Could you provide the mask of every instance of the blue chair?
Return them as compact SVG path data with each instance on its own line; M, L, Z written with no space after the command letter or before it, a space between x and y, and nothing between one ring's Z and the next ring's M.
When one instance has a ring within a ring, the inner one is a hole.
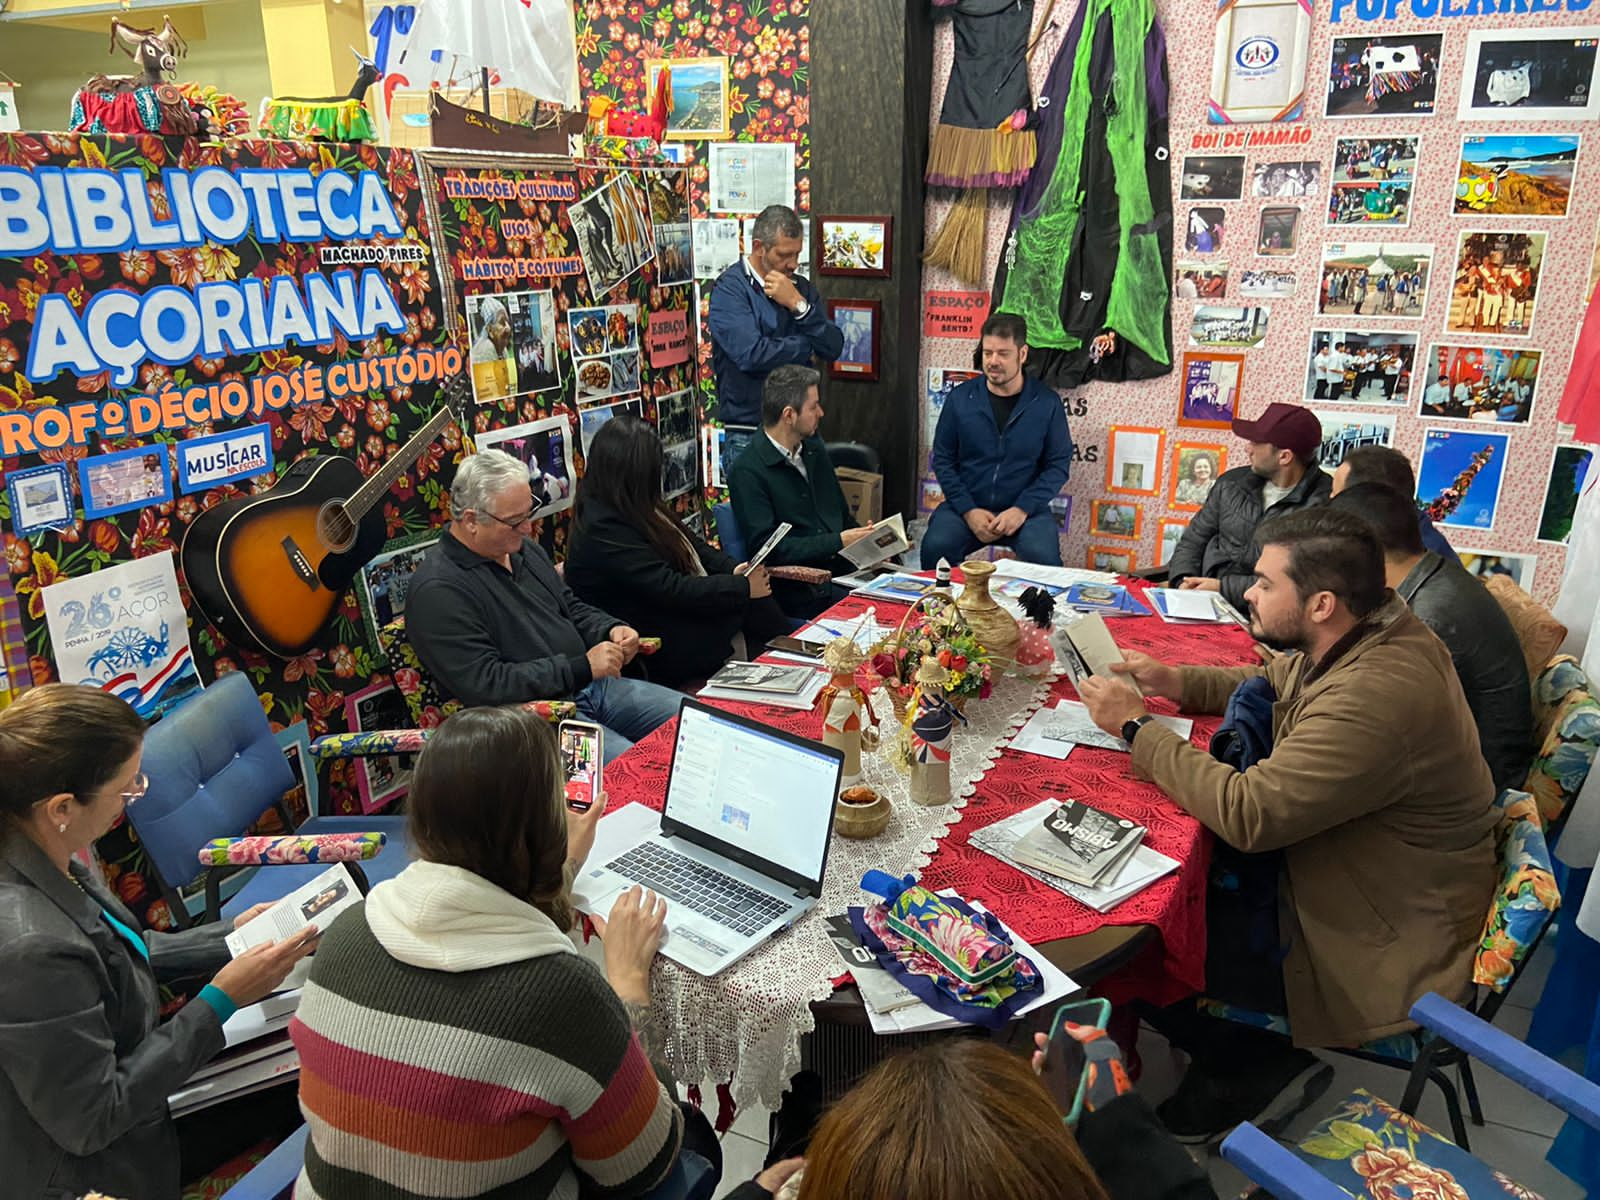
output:
M271 730L256 693L243 673L230 673L155 723L145 738L142 768L150 783L146 795L126 809L129 820L149 855L177 922L188 925L189 917L176 892L201 872L199 852L211 839L243 836L270 807L276 809L286 829L298 835L384 833L388 850L365 864L367 878L374 883L399 873L409 860L404 818L389 816L334 817L315 815L295 828L282 796L295 785L294 775ZM225 904L217 903L215 885L221 875L239 868L209 868L207 919L233 916L260 902L279 899L328 869L326 862L259 869Z
M732 502L724 502L715 504L712 511L716 530L722 550L737 562L744 562L747 557L743 536L734 514Z
M1306 1200L1337 1200L1415 1185L1424 1179L1447 1193L1446 1179L1460 1187L1471 1200L1492 1197L1504 1200L1515 1184L1461 1147L1410 1116L1426 1082L1425 1065L1418 1063L1399 1109L1360 1089L1337 1110L1291 1150L1246 1122L1221 1143L1221 1156L1278 1197ZM1600 1085L1590 1082L1441 996L1430 992L1415 1004L1409 1015L1441 1040L1476 1058L1595 1129L1600 1130Z

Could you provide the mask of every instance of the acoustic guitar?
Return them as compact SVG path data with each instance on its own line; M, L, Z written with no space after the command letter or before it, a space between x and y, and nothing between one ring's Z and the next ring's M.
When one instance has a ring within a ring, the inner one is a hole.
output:
M287 659L309 650L333 616L343 593L386 542L384 518L377 506L381 498L453 419L469 430L470 380L463 372L441 386L441 409L371 477L364 479L355 462L343 456L318 455L299 458L265 493L228 500L204 511L189 525L179 553L182 568L194 601L213 625L233 643Z

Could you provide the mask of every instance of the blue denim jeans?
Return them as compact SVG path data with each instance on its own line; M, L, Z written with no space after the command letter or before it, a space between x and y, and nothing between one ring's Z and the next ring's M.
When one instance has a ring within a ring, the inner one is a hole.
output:
M626 677L608 678L594 680L576 694L575 700L580 715L602 726L605 731L602 741L603 761L609 763L677 714L684 696L680 693L646 681Z
M725 427L722 451L722 472L725 485L732 466L745 449L761 432L760 427L731 425Z
M924 570L934 569L942 557L955 566L984 545L971 531L961 516L947 502L934 511L921 544L921 565ZM1010 547L1022 561L1060 567L1060 531L1052 513L1046 512L1028 518L1016 533L995 543Z

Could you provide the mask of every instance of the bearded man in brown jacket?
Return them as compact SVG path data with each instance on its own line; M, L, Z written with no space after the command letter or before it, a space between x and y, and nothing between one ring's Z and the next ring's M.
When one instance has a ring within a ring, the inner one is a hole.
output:
M1208 1141L1245 1119L1280 1126L1326 1087L1332 1071L1304 1047L1355 1045L1414 1028L1407 1011L1426 991L1461 1000L1470 988L1473 956L1495 882L1494 787L1461 686L1445 645L1386 587L1383 554L1369 526L1351 514L1319 508L1274 519L1258 531L1262 550L1247 599L1254 636L1282 652L1264 668L1173 667L1132 652L1120 669L1146 693L1176 700L1185 712L1221 714L1237 685L1263 673L1273 689L1271 753L1240 772L1149 720L1142 697L1122 679L1090 678L1079 689L1097 725L1131 742L1133 766L1219 837L1218 856L1245 877L1266 863L1267 904L1277 915L1276 946L1251 947L1241 938L1236 909L1211 888L1208 897L1207 994L1216 1000L1288 1016L1294 1043L1268 1031L1200 1016L1191 1003L1151 1015L1152 1022L1193 1059L1180 1089L1160 1113L1179 1140Z

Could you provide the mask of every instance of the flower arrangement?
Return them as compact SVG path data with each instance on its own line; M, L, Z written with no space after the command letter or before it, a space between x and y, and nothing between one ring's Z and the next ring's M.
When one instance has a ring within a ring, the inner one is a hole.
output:
M962 703L967 698L986 699L993 690L991 657L951 601L938 593L931 593L918 602L894 634L873 646L868 669L890 692L896 714L902 722L906 721L919 667L925 659L935 661L949 672L949 681L944 685L948 694ZM912 627L911 618L924 609L924 623Z

